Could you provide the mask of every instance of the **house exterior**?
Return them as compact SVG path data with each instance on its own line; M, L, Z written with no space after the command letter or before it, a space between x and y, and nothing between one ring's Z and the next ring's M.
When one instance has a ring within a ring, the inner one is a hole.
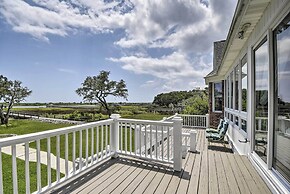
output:
M274 193L290 193L290 27L290 0L239 0L237 6L228 35L226 40L214 43L214 67L212 72L204 78L209 87L210 105L210 126L216 126L221 117L229 121L229 129L227 133L229 141L236 152L243 155L247 155L254 166Z

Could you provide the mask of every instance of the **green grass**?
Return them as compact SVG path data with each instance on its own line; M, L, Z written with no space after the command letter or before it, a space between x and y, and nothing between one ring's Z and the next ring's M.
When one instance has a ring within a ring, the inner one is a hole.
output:
M38 132L65 127L70 126L70 124L58 124L48 123L30 120L18 120L10 119L9 121L9 125L7 128L5 125L1 125L0 128L0 134L14 134L21 135L25 134Z
M164 116L165 117L168 117L172 115L152 114L154 113L145 113L143 114L127 115L121 115L122 118L138 119L145 120L162 120Z
M12 174L12 158L10 155L4 154L2 152L2 156L3 176L3 181L4 193L7 194L13 193ZM25 193L25 161L18 159L17 160L17 166L18 186L18 192L21 193ZM29 166L30 172L30 191L33 192L37 190L37 180L36 167L36 163L31 161ZM41 183L42 187L46 186L47 184L47 177L46 175L47 169L46 165L41 165L41 172L42 176ZM52 182L56 181L56 170L51 169L52 181ZM65 175L61 174L61 178Z

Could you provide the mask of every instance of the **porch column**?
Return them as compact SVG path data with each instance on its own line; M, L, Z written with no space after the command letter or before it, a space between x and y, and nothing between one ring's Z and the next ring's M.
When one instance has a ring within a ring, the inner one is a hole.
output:
M173 128L173 150L174 148L173 157L173 162L174 162L173 166L175 171L181 171L182 167L182 118L180 117L174 117L173 120L174 123Z
M121 116L118 114L112 114L110 118L113 119L112 127L110 129L110 143L111 149L114 154L113 153L112 158L116 158L118 157L119 145L119 121L118 121Z

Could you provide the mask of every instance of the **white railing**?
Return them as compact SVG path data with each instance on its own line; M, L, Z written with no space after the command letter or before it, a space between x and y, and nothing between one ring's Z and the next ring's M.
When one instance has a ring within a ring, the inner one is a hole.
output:
M208 113L207 115L192 115L178 114L178 116L180 116L183 120L183 127L198 128L205 128L209 127L209 117Z
M81 173L88 170L96 164L109 157L117 157L119 154L124 155L173 164L174 171L181 171L182 159L181 153L182 151L182 119L178 117L173 118L171 122L167 121L155 121L124 119L120 119L120 115L112 115L111 119L75 126L42 132L0 139L0 193L4 193L8 192L3 185L3 172L6 167L2 160L3 153L9 154L12 162L12 183L13 193L18 193L18 184L19 180L18 176L17 159L20 155L24 155L25 169L25 189L26 193L31 193L30 180L31 153L31 149L36 149L36 161L37 189L35 193L42 193L47 192ZM47 185L42 185L41 179L47 177ZM44 173L41 164L47 165L47 169ZM56 182L52 176L54 169L56 174ZM22 153L18 150L25 150Z
M120 133L123 134L130 134L129 137L133 137L132 136L134 132L134 138L129 139L126 135L120 135L120 141L119 146L120 150L120 154L130 155L131 156L137 156L141 158L151 159L163 162L173 163L173 122L157 121L136 120L126 119L120 119L119 123Z
M278 115L277 124L279 131L286 134L290 132L286 130L290 128L290 119L286 119L288 118L285 116L279 116ZM268 131L268 117L256 117L256 130L261 131Z

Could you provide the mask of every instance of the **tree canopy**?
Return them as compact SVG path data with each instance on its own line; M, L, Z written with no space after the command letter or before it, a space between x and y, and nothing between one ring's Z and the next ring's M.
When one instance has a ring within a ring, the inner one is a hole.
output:
M0 75L0 102L2 102L1 106L0 107L0 114L1 124L4 124L8 125L9 115L12 108L15 103L19 103L25 100L26 97L30 95L33 92L27 88L22 86L22 82L17 80L12 81L10 80L6 77L2 75ZM5 115L3 111L4 109L4 104L7 104L7 108L6 113Z
M121 79L119 82L110 80L109 79L110 72L108 71L100 71L99 75L95 76L88 76L82 84L82 86L76 90L76 93L80 96L82 96L84 101L89 102L96 102L100 103L102 107L104 107L109 115L111 115L111 111L106 99L109 96L119 97L123 98L127 100L128 94L128 90L127 90L125 81Z
M156 105L169 107L171 104L175 106L176 105L179 103L183 102L183 101L192 97L197 94L200 94L206 92L203 90L194 90L190 91L173 91L168 93L164 93L158 94L158 95L154 97L153 104L157 104Z

